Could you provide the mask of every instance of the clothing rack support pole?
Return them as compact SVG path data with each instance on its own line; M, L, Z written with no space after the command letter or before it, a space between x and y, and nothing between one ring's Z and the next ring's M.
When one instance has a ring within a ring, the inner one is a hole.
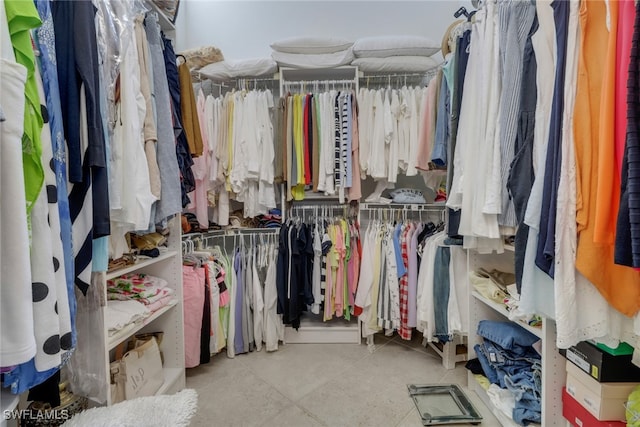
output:
M281 202L280 206L282 207L281 212L281 223L283 224L286 220L286 188L285 183L281 184Z

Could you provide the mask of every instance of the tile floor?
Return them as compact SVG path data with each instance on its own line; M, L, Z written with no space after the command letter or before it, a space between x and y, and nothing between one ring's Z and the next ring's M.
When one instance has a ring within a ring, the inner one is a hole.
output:
M431 349L422 347L420 337L407 343L396 336L391 339L376 335L376 351L370 352L365 344L289 344L270 354L264 351L241 355L229 360L225 354L215 355L209 364L187 370L187 387L196 389L199 395L199 409L192 422L192 427L217 426L275 426L279 427L326 426L382 426L418 427L422 425L417 411L407 392L406 384L453 383L466 387L467 374L462 363L453 370L446 370L437 354ZM474 404L484 417L482 426L493 427L501 425L473 393L468 392Z

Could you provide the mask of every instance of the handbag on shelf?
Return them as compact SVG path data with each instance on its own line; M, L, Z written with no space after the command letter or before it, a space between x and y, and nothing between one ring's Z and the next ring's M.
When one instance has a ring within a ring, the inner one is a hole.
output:
M116 403L122 400L154 395L160 388L164 382L164 376L159 348L155 336L143 342L137 347L126 352L119 361L112 362L111 367L112 378L113 380L111 387L112 399L112 403Z

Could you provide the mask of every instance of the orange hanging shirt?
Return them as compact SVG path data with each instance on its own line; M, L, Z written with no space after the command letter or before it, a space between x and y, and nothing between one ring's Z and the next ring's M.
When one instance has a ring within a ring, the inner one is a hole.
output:
M609 33L606 26L606 8L603 0L581 1L580 12L581 42L578 66L577 90L574 115L575 153L576 153L578 206L577 212L578 232L578 244L576 258L576 267L599 291L608 302L621 313L632 316L640 309L640 274L632 269L614 264L613 257L614 252L613 237L617 207L615 214L603 211L611 209L611 201L615 200L617 206L619 198L619 176L616 198L611 197L607 205L601 205L598 191L602 182L599 176L600 171L609 171L607 184L611 187L615 162L613 139L614 124L612 107L614 86L603 80L615 72L615 48L612 57L608 56L606 63L602 61L611 46L610 36L615 39L616 32ZM595 242L597 217L599 213L611 218L611 228L606 232L611 232L611 240ZM612 0L612 17L617 16L617 4ZM600 135L611 135L604 140ZM608 89L610 94L602 89Z

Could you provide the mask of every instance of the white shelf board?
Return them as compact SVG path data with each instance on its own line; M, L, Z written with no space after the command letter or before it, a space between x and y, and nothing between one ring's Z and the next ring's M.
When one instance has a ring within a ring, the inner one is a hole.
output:
M169 250L170 251L162 252L157 258L152 258L142 259L134 264L127 266L123 268L111 271L106 274L106 280L116 278L124 274L136 271L149 266L163 261L169 259L178 255L178 252Z
M171 21L167 15L152 1L145 2L154 11L158 14L158 21L160 26L162 30L167 31L175 31L175 25Z
M511 244L506 244L505 242L504 246L504 250L510 252L515 252L515 246Z
M506 305L495 302L486 298L476 291L472 291L473 297L482 302L486 305L491 308L495 311L503 316L508 317L508 313ZM541 339L543 338L542 328L533 327L521 321L514 321L514 323L522 327Z
M355 318L350 321L342 319L336 319L326 322L319 320L319 317L311 318L303 317L300 326L297 330L289 326L285 326L285 332L284 343L288 344L295 343L348 343L359 344L361 339L361 334L359 321Z
M159 309L154 312L148 317L144 319L138 323L135 323L135 327L131 328L125 327L122 331L122 333L118 333L113 336L109 338L108 346L108 350L110 351L136 333L176 306L179 300L175 299L170 301L167 305Z
M164 378L164 383L156 393L156 395L166 394L176 383L176 382L180 380L181 376L184 375L184 369L176 368L163 368Z

